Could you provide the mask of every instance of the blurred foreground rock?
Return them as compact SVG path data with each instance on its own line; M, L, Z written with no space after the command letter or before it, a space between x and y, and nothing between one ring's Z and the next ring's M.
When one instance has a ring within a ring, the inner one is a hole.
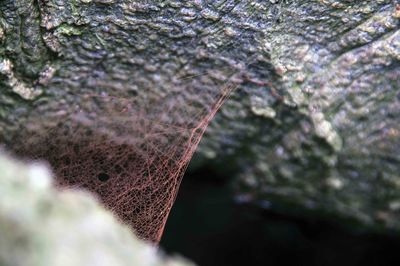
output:
M132 233L129 228L117 222L112 215L101 207L97 201L86 192L78 191L57 191L52 185L52 178L47 167L42 164L25 164L14 160L0 152L0 265L5 266L102 266L138 265L143 266L175 266L194 265L181 259L175 259L163 258L155 248L137 239Z

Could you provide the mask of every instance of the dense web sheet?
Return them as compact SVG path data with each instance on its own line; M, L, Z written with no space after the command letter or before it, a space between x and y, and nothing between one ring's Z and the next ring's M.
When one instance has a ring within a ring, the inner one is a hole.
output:
M20 130L19 139L24 139L23 143L15 146L14 150L23 155L32 158L47 160L51 164L57 178L57 184L61 187L70 187L85 188L95 193L106 206L110 209L124 222L132 226L140 238L157 243L160 240L167 218L176 196L182 176L208 124L235 86L232 80L235 72L230 67L216 71L211 71L176 80L174 88L160 93L146 93L127 97L124 92L112 91L79 95L80 104L75 106L71 110L58 112L51 118L32 115L33 124Z

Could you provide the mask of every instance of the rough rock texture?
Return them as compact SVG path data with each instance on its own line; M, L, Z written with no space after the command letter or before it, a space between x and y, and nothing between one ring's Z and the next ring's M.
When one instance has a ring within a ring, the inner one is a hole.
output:
M243 116L235 115L231 121L221 116L210 133L206 143L225 151L239 145L232 152L233 165L240 165L240 190L249 192L241 195L240 200L259 200L262 205L269 205L268 201L286 203L308 210L321 210L328 213L358 220L368 225L399 229L400 191L400 163L399 159L400 137L399 117L400 105L400 29L399 24L400 6L394 1L295 1L290 4L279 3L279 23L274 25L266 34L270 49L271 64L282 74L280 90L287 94L282 104L269 104L266 96L260 96L247 89L248 101L240 100L243 105L239 110L248 110ZM233 105L222 110L228 115L236 109ZM223 139L228 140L227 144L222 146ZM215 153L216 158L220 158L222 154ZM225 132L234 132L231 136Z
M174 266L194 265L181 259L172 259L162 258L154 247L137 239L126 226L119 224L112 215L101 207L98 202L85 192L79 191L57 191L51 186L52 178L46 166L39 164L24 164L11 159L0 153L0 265L7 266L25 266L100 265L123 265Z
M400 33L399 29L400 7L397 0L352 1L348 0L239 1L235 0L213 1L170 1L86 0L64 1L4 0L0 7L0 140L12 147L14 132L19 126L37 122L29 121L29 114L39 112L44 121L80 102L77 97L85 93L122 92L123 96L161 92L174 88L173 77L183 77L214 73L225 81L229 76L224 69L234 70L236 83L241 84L213 124L201 145L195 165L207 164L218 169L223 162L225 172L237 174L240 200L287 202L302 210L323 210L332 214L352 218L370 225L400 228L400 172L399 143Z

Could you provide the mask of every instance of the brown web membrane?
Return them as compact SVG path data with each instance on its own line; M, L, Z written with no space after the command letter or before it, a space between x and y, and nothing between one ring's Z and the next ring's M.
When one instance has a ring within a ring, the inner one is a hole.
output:
M20 130L22 144L15 144L14 151L30 158L47 160L54 170L58 187L84 188L96 194L106 207L113 211L120 220L132 226L139 238L158 243L162 235L163 229L177 193L184 172L208 124L235 86L230 80L233 74L223 70L220 74L201 74L177 81L177 86L163 93L125 97L124 93L113 92L91 93L79 96L79 104L65 111L55 113L53 118L34 116L32 125Z

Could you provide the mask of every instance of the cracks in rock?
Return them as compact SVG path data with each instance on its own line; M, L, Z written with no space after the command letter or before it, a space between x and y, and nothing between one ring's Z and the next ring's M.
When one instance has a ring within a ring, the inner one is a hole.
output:
M10 95L29 101L34 100L43 93L42 87L54 72L55 68L49 65L58 59L58 54L50 50L46 44L43 35L45 34L44 30L40 25L42 17L41 15L40 4L38 0L26 2L11 2L7 5L2 6L1 15L7 25L6 38L7 42L4 42L0 60L0 72L5 78L3 85L7 87Z
M34 0L33 5L35 6L38 13L39 26L40 38L47 52L48 58L49 56L49 61L54 61L58 59L59 58L59 54L52 50L48 45L45 40L43 36L47 33L46 32L45 28L41 26L42 20L42 12L39 0Z

